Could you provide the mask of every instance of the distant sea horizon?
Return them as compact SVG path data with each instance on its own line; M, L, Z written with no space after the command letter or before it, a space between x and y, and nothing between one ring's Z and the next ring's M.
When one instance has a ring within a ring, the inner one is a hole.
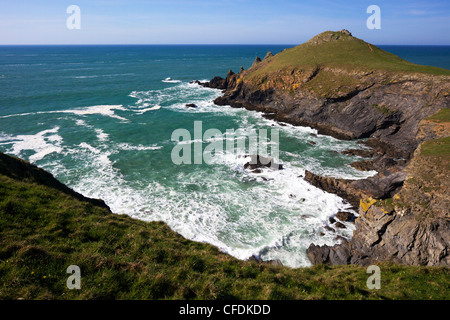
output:
M439 67L447 69L450 69L450 45L427 45L419 44L407 45L403 44L399 45L387 44L373 44L378 47L413 63ZM271 46L289 48L302 44L298 44L0 44L0 48L15 47L147 47L228 47L269 47Z

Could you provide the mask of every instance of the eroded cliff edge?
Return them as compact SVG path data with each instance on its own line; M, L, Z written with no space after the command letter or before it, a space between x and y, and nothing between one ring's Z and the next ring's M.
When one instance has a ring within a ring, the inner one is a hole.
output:
M347 152L371 158L352 165L359 169L379 171L376 176L368 179L353 181L323 177L307 172L305 179L324 190L338 194L359 209L360 216L356 220L356 230L352 239L334 247L310 245L307 252L313 264L365 264L387 260L410 265L450 265L449 251L448 172L448 107L450 103L450 70L413 64L352 36L347 30L337 32L327 31L296 47L282 51L276 55L268 53L263 60L257 58L249 69L235 73L230 70L225 78L217 77L201 85L224 90L224 94L215 100L216 104L264 112L266 117L296 125L309 126L321 133L344 139L369 138L363 143L370 147L371 151L351 150ZM431 153L423 152L424 148L433 149Z
M389 261L411 265L450 265L449 245L450 241L450 219L449 210L450 204L448 192L450 188L449 166L450 162L450 130L449 108L440 111L434 116L422 121L418 136L431 133L434 138L420 144L416 150L412 159L403 172L406 178L401 189L391 197L383 199L360 193L359 216L355 221L356 229L351 240L332 247L311 245L307 251L309 259L315 264L358 264L365 265L383 261ZM329 178L320 177L310 174L307 178L312 183L326 186L330 183ZM339 182L345 185L339 190L345 190L354 195L351 188L356 182Z

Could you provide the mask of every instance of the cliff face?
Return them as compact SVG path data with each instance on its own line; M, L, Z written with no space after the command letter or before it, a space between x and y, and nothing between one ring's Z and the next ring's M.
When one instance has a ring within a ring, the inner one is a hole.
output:
M351 164L356 168L363 170L377 170L378 174L372 178L355 181L321 177L307 171L305 179L316 186L345 198L360 210L360 217L356 221L356 231L351 241L334 247L319 247L312 244L308 250L308 256L313 263L345 264L349 263L366 264L376 261L388 260L411 265L449 265L450 261L448 257L449 244L448 185L448 154L423 154L422 150L434 149L434 143L447 145L449 132L447 108L450 104L450 71L438 68L415 65L354 37L347 31L337 32L324 32L304 44L284 51L274 56L269 55L261 62L255 61L250 69L234 74L231 70L225 79L217 77L207 84L211 87L224 89L224 95L216 99L214 103L264 112L266 116L279 121L316 128L321 133L344 139L369 138L365 143L372 151L349 150L348 153L361 154L372 159ZM422 173L437 179L424 179ZM435 119L429 117L435 114L443 109ZM437 137L445 140L431 143Z
M405 169L406 179L400 191L391 198L383 200L377 200L361 196L359 211L360 216L355 221L356 228L352 240L333 247L311 245L307 251L308 256L314 264L345 264L349 263L366 265L381 261L389 261L411 265L441 265L450 266L450 200L448 194L450 187L449 167L450 161L450 150L449 131L441 131L440 128L449 126L450 122L438 123L425 119L420 127L422 131L433 133L438 138L422 143L415 152L413 158ZM439 113L447 112L448 108Z

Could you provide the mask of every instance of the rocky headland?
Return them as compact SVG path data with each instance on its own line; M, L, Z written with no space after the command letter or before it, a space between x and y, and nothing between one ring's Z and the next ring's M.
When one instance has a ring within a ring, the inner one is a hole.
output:
M356 264L365 265L380 261L389 261L409 265L450 265L449 247L450 243L449 186L449 140L450 70L413 64L353 36L346 29L338 32L327 31L296 47L284 50L276 55L269 53L262 60L257 57L250 68L236 73L230 70L225 78L215 77L209 82L200 84L204 86L223 90L223 95L215 100L216 104L263 112L266 117L282 122L315 128L320 133L343 139L363 139L364 150L346 150L347 154L360 156L367 159L355 162L351 165L360 170L375 170L379 173L370 178L361 180L348 180L323 177L307 171L304 178L312 184L328 192L334 193L349 201L360 214L355 221L356 229L351 240L332 247L311 245L306 253L313 264Z

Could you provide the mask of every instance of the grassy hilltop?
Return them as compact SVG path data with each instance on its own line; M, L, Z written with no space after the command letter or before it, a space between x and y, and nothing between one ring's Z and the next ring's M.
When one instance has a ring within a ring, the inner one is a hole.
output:
M300 45L285 50L276 55L271 57L258 66L258 70L252 76L256 76L282 70L292 70L296 68L309 69L313 69L326 66L343 68L349 70L360 70L367 71L380 70L400 72L414 72L441 75L450 75L450 70L437 67L419 65L405 60L391 53L385 51L373 45L355 37L343 30L344 31L326 31L314 37L308 41Z
M381 263L381 290L369 290L366 285L368 275L365 268L356 266L316 266L309 268L293 269L247 261L241 261L221 252L211 245L186 240L161 222L143 222L124 215L113 214L99 202L92 201L69 191L43 171L21 160L0 153L0 299L250 299L450 299L450 273L447 268L435 267L408 267ZM81 268L81 290L70 290L66 288L67 267L74 264Z
M299 45L285 50L273 56L266 57L263 61L254 63L252 67L240 74L241 80L259 89L266 90L270 88L295 94L302 89L309 91L320 97L328 97L333 98L342 97L350 92L366 88L374 83L387 84L392 84L404 81L410 77L421 73L421 78L432 85L433 81L428 81L428 76L450 76L450 70L436 67L415 64L383 50L374 45L352 36L347 30L340 31L326 31Z

